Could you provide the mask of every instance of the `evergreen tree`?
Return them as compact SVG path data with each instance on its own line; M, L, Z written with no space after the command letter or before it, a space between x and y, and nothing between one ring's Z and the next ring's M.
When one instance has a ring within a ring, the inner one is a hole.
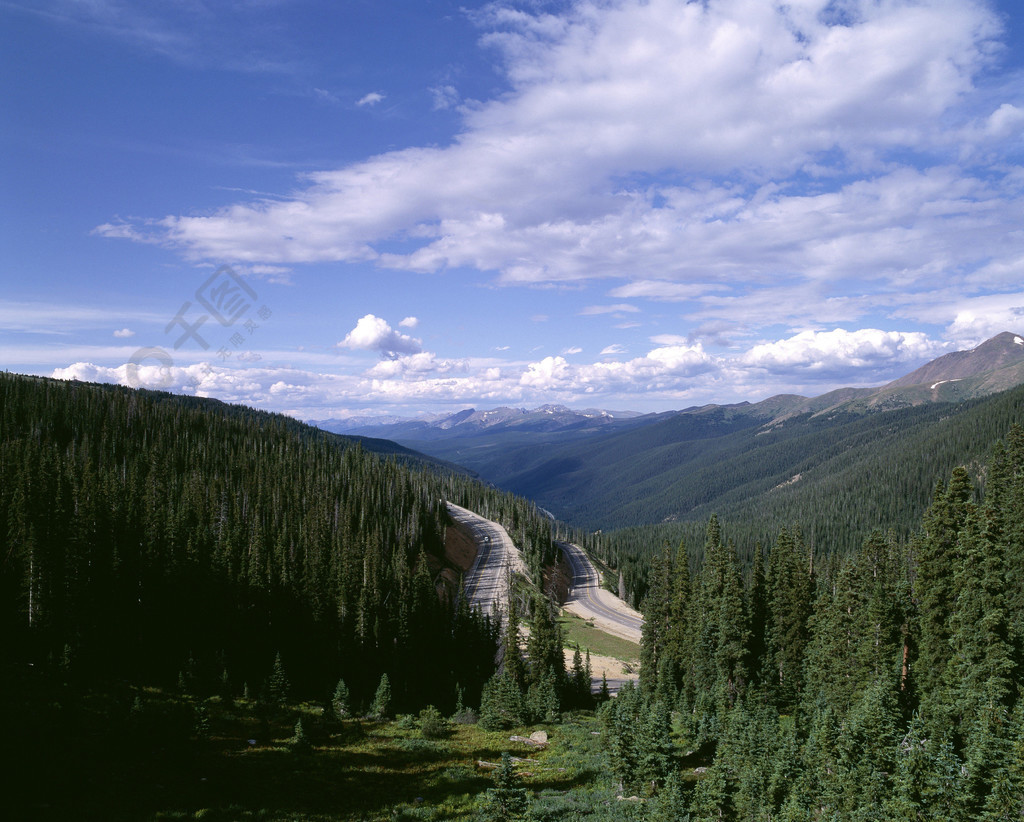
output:
M419 713L419 719L420 731L423 738L431 740L442 739L448 735L449 731L449 726L448 722L438 709L432 705L429 705Z
M699 648L695 653L697 660L695 686L712 694L718 711L725 711L745 692L748 674L745 666L749 633L749 624L743 588L733 546L722 545L719 524L715 516L709 522L705 547L705 559L701 574L700 609L699 621L697 625Z
M529 801L525 789L520 786L510 755L506 751L502 756L500 766L495 770L492 787L485 792L482 804L482 818L487 822L511 822L524 818L529 806Z
M767 573L765 578L767 622L765 659L769 662L771 670L766 682L774 701L782 712L787 713L793 710L803 690L803 662L809 637L809 622L813 600L813 582L811 577L809 556L798 533L792 535L784 528L769 555Z
M340 720L347 718L351 714L350 695L349 689L343 678L339 678L332 696L331 705L335 717Z
M198 741L202 743L209 741L211 729L209 714L204 705L196 705L193 709L193 732Z
M480 725L488 730L500 730L518 727L525 723L527 715L522 691L512 678L506 674L496 674L484 686L481 699L480 716Z
M638 775L648 793L654 793L659 785L663 783L670 771L673 747L670 736L671 720L669 710L661 701L651 700L642 711L636 744L638 748Z
M529 682L536 682L545 676L550 669L555 671L560 690L565 680L565 668L563 646L563 639L560 627L556 622L551 604L546 597L538 595L533 601L533 616L530 626L530 634L527 644L527 655L529 663Z
M375 719L381 720L391 716L391 706L392 694L390 680L387 673L383 673L381 677L370 707L370 716Z
M694 789L691 807L692 818L697 822L721 822L732 818L729 802L729 795L726 777L722 768L714 765L709 767Z
M578 645L574 651L572 667L569 679L569 704L575 708L585 708L591 706L590 675L584 664Z
M667 551L653 559L648 592L641 606L644 617L642 628L640 670L641 688L648 693L654 693L658 688L658 678L667 649L670 620L670 580L672 573L672 562Z
M952 654L946 669L946 689L957 722L963 726L970 725L982 712L1010 707L1015 696L1016 669L1009 639L1008 615L1005 610L1005 573L1002 550L984 534L984 525L972 515L963 525L958 542L961 559L953 576L957 594L950 623Z
M526 712L535 722L554 722L559 720L561 707L557 689L557 678L554 669L549 669L548 674L529 686L525 704ZM514 707L511 713L515 713Z
M683 784L677 771L673 771L667 777L664 787L653 802L653 806L647 818L649 822L689 822L688 803L686 794L683 788Z
M617 698L606 703L602 710L605 743L608 748L612 771L617 780L620 794L626 796L637 795L642 791L644 779L641 763L640 734L640 718L642 714L642 702L640 692L628 681L621 689Z
M519 638L520 618L517 595L511 590L509 596L509 606L502 645L503 650L501 670L507 674L521 689L525 688L527 683L526 671L520 650Z
M290 683L284 669L280 652L277 652L274 663L266 685L267 697L272 704L280 705L287 701L290 689Z
M668 613L668 625L666 631L666 654L669 659L674 689L681 691L686 704L692 704L693 696L693 679L692 675L693 639L690 621L693 597L688 553L684 543L680 541L672 568L670 598Z
M949 653L950 627L956 589L951 571L959 565L957 541L960 530L973 510L973 490L967 470L961 466L954 470L948 486L938 485L932 504L924 518L924 532L916 543L917 565L914 591L920 616L918 635L918 657L913 668L918 689L923 699L933 701L939 700Z
M313 749L312 745L307 736L304 727L302 718L299 718L295 724L293 737L288 741L288 749L293 753L303 755L311 753Z

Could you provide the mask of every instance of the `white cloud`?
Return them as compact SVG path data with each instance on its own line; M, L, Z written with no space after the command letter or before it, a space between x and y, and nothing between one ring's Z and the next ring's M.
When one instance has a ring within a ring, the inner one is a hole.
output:
M134 336L136 332L126 327L121 329L113 331L113 336L119 338L129 338Z
M333 104L337 104L341 102L339 98L333 93L327 90L319 88L313 88L313 94L315 98L321 101Z
M563 350L561 353L564 356L571 356L577 354L582 353L583 349L578 346L572 346Z
M587 306L581 309L579 314L583 316L590 316L608 314L639 313L640 309L636 306L629 304L622 303L611 305L597 305Z
M417 317L413 316L409 316L402 319L399 323L400 327L414 328L418 325L419 321Z
M718 284L686 283L667 281L638 280L615 288L609 292L610 296L631 298L638 297L666 301L681 301L692 300L701 296L709 291L717 291L722 290L723 286Z
M894 364L922 362L946 352L949 345L934 342L921 332L888 332L875 329L866 329L850 332L840 329L825 332L803 331L790 338L757 345L740 358L740 364L776 373L787 374L795 372L819 372L827 374L849 373L855 369L869 374L878 367L892 369Z
M455 107L460 102L460 95L455 87L451 85L432 86L429 90L433 100L433 108L436 110L447 110Z
M261 264L249 265L240 264L233 266L233 270L240 275L247 276L266 281L273 284L286 285L293 285L292 275L293 271L291 268L282 266Z
M878 291L891 276L924 287L938 271L965 272L1020 245L1012 229L1022 221L1020 191L1007 184L1011 171L988 168L971 175L953 166L971 139L1017 139L1021 106L1001 101L974 120L964 104L981 72L990 64L1000 23L988 6L968 0L848 2L840 16L823 0L778 5L735 0L576 3L561 16L490 5L477 16L490 30L484 41L501 52L512 89L507 95L464 111L464 131L448 146L397 150L309 177L309 185L289 199L240 203L208 216L169 217L153 225L104 225L108 236L156 237L201 257L259 262L374 261L383 266L421 271L461 266L499 272L502 282L531 284L611 277L637 281L614 289L611 296L677 300L701 298L724 285L771 284L781 275L814 281L869 277ZM397 235L422 243L408 253L381 252L382 244ZM688 183L671 188L655 181L665 169ZM923 169L898 167L910 159Z
M363 96L363 97L356 101L356 106L372 106L382 101L386 98L382 93L376 92L370 92Z
M324 418L334 408L395 406L422 410L430 405L500 403L588 402L599 397L605 407L621 403L690 405L696 403L754 400L776 393L818 394L843 385L881 384L946 351L948 347L915 332L889 332L873 329L806 331L723 356L712 355L699 344L669 340L632 359L574 363L561 354L532 361L485 359L444 359L431 352L415 351L379 361L362 373L335 374L327 356L304 369L267 364L273 355L246 367L224 363L193 362L185 364L153 357L132 365L102 366L84 360L52 371L52 377L107 382L169 390L297 413L301 418ZM601 357L624 352L614 344L602 351Z
M113 324L119 324L127 321L145 323L167 323L167 318L160 314L137 309L125 309L114 307L34 301L0 300L0 330L7 331L65 335L72 331L91 328L108 328Z
M345 348L377 351L385 357L396 358L400 356L420 353L422 344L420 340L396 331L386 321L370 313L359 319L355 327L338 345Z
M957 309L953 320L946 329L946 335L961 347L973 347L1001 332L1024 333L1024 291L1013 294L1002 294L976 298L962 301Z
M618 355L626 352L626 348L620 344L615 343L607 346L601 350L600 355L603 356L607 356Z
M438 359L433 352L422 352L382 361L366 372L369 377L390 379L419 374L445 374L458 370L465 371L467 367L466 361Z

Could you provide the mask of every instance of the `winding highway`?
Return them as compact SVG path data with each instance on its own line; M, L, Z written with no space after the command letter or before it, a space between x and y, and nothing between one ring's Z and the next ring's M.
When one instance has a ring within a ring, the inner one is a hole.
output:
M596 627L636 643L640 643L643 620L642 615L613 594L603 589L600 584L600 574L580 547L570 543L558 543L571 567L573 574L569 598L564 607L569 612L588 620L593 620Z
M478 547L477 555L470 569L466 572L463 585L470 607L491 615L507 613L508 582L512 572L528 576L527 568L521 553L502 526L448 501L447 507L451 517L469 529Z

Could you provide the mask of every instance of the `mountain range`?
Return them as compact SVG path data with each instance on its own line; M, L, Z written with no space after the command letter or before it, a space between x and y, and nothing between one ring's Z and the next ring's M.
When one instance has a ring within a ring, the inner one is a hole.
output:
M344 433L385 438L467 468L501 488L528 497L563 521L589 528L609 528L698 519L712 512L771 511L777 518L805 519L811 487L838 490L839 477L851 487L869 485L871 476L896 484L911 501L907 518L926 504L935 479L969 457L983 460L985 449L1014 422L1024 422L1023 406L1004 393L1024 383L1024 337L1005 331L971 350L947 354L886 385L875 388L844 388L811 398L785 393L754 403L704 406L653 414L573 410L559 406L524 409L467 410L437 417L350 428ZM899 475L898 455L907 450L924 452L914 469L922 475L911 481ZM863 505L865 519L875 509L880 522L891 521L884 498Z

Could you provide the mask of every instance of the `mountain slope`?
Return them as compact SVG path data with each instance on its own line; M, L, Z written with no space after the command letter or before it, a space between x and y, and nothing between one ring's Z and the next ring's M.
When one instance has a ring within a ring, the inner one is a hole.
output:
M617 421L600 426L548 431L502 427L468 436L404 440L405 444L467 466L500 487L532 499L559 518L579 526L604 529L683 520L703 521L712 511L753 517L763 511L774 523L799 520L826 539L861 539L856 529L838 527L868 522L866 511L893 528L916 516L932 492L930 477L946 474L956 463L983 458L990 443L1020 421L1019 392L997 393L1024 382L1024 340L1006 332L971 350L947 355L884 387L840 389L815 398L781 394L757 403L702 407ZM910 500L909 514L889 499ZM836 498L822 496L826 487ZM901 459L913 451L914 460Z
M484 493L466 478L378 457L348 440L308 427L287 417L216 402L120 387L0 374L0 631L7 640L8 660L43 666L73 656L75 675L84 682L111 678L157 684L193 680L204 693L227 672L237 694L245 681L257 691L280 654L296 693L318 697L332 689L343 670L354 701L368 701L384 671L391 677L396 705L450 704L457 681L476 699L495 657L490 627L450 608L435 585L449 519L442 500L452 494ZM467 654L467 636L483 643Z
M1024 338L1009 332L1003 332L971 350L959 351L945 355L888 384L885 388L904 387L925 384L935 384L979 376L1024 362Z

